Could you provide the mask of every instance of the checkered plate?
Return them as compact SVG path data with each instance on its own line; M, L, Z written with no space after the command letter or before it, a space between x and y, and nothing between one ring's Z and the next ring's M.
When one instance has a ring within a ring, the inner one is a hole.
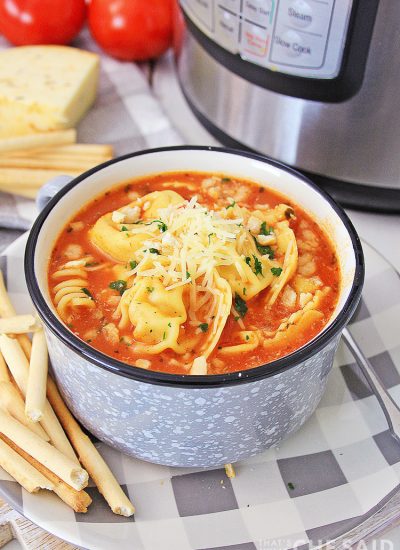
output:
M178 550L259 550L300 548L304 550L337 538L357 526L382 506L399 486L400 474L400 448L391 437L379 406L348 351L340 345L326 392L317 410L304 427L278 448L236 464L237 477L229 481L221 469L209 470L168 468L131 459L100 443L99 448L121 484L131 497L137 508L136 516L129 519L113 515L102 498L94 488L88 488L94 502L87 514L76 514L49 492L34 496L24 491L4 472L0 470L0 494L15 508L36 524L75 545L89 549ZM350 329L393 397L400 402L400 349L398 326L400 315L400 278L389 263L368 245L364 244L367 271L363 299ZM26 240L24 235L0 258L0 267L7 276L9 291L18 310L26 312L31 306L23 276L23 256Z

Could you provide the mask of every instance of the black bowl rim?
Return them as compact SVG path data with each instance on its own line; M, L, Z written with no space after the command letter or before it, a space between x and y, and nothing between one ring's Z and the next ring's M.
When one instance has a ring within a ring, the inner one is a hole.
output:
M342 331L354 312L360 298L365 274L364 258L361 243L353 225L344 211L329 195L301 173L277 161L258 154L229 148L206 146L170 146L143 150L120 156L99 165L85 172L63 187L48 203L39 215L33 225L26 246L24 262L25 276L29 293L38 312L47 327L61 342L93 364L112 373L141 382L159 385L196 388L221 387L237 384L248 383L275 375L299 364L315 355ZM73 188L88 177L108 166L130 158L156 153L173 152L177 151L203 151L230 154L256 160L276 167L300 179L325 199L340 218L350 237L355 257L355 272L351 290L345 304L334 321L312 340L290 354L274 361L251 369L217 375L178 375L147 370L126 364L102 353L91 347L68 330L51 310L40 291L34 268L35 250L40 231L47 217L56 204Z

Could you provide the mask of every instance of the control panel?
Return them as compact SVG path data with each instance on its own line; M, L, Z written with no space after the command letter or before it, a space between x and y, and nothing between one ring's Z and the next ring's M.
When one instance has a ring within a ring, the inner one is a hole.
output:
M213 41L232 53L240 55L243 59L274 71L309 78L331 79L337 76L340 69L353 0L181 0L181 4L186 14L197 27Z

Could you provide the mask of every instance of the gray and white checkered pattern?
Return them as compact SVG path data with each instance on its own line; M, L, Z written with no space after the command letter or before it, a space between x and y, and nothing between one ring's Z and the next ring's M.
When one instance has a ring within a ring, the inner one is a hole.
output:
M235 465L238 476L230 481L222 469L210 470L168 468L131 459L99 442L99 449L112 468L118 480L136 505L137 513L129 519L113 515L103 499L95 489L89 488L93 503L87 514L76 514L51 494L30 495L23 490L2 471L0 475L0 493L15 507L35 523L78 546L99 550L112 548L142 550L230 550L307 549L343 535L377 511L399 485L400 471L400 448L390 435L382 412L346 348L340 345L324 398L315 413L302 429L279 447ZM400 280L398 275L384 259L368 245L364 245L367 269L363 299L351 326L351 331L381 377L394 399L400 400L400 349L397 324L400 313ZM26 237L14 244L0 261L0 267L7 275L9 289L18 310L26 312L30 305L24 281L22 259Z
M75 44L78 47L101 54L101 73L98 96L94 105L78 127L78 141L82 143L104 143L113 144L116 156L137 150L153 147L182 144L181 138L172 126L150 88L146 73L150 69L147 64L138 65L131 63L122 63L106 55L99 50L86 31L81 34ZM0 192L0 227L19 229L28 229L37 215L34 201L13 195ZM8 46L7 42L0 36L0 50Z

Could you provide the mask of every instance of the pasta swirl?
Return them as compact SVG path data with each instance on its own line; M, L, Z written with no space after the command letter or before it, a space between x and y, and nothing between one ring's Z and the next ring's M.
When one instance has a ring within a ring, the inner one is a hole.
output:
M53 287L54 297L54 302L57 310L62 320L68 323L71 319L70 313L72 309L79 307L95 308L95 304L92 297L85 292L88 282L86 265L89 261L89 259L73 260L66 263L61 268L52 274L52 278L61 281Z

